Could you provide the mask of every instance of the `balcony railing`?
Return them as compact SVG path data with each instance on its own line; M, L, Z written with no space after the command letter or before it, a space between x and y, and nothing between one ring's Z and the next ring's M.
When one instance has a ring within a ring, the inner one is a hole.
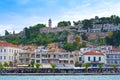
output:
M91 63L99 63L99 61L91 61Z
M29 58L29 56L19 56L19 58Z

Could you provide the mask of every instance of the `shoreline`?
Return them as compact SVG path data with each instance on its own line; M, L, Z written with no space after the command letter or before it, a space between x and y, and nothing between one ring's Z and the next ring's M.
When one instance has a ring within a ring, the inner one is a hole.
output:
M7 76L5 75L10 76L30 76L28 75L35 76L45 76L43 75L47 76L46 75L50 76L54 75L58 76L56 75L120 75L120 73L3 73L1 74L0 75L1 76Z

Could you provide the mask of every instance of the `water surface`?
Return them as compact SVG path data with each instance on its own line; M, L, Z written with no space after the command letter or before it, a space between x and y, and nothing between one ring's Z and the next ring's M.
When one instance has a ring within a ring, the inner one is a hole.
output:
M120 80L120 75L77 75L73 76L69 75L68 77L68 75L64 76L63 75L61 76L0 76L0 80Z

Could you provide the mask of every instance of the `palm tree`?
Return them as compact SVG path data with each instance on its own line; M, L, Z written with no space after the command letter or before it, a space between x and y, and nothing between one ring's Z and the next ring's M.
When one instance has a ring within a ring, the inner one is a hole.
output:
M53 72L55 72L56 66L55 64L51 64L51 65Z
M35 62L33 60L30 62L30 66L34 68Z
M103 64L99 63L101 64L98 64L98 66L102 73L102 70Z
M91 65L90 63L86 63L82 65L85 67L86 71L87 73L88 71L88 67L92 66Z
M3 70L4 68L4 66L2 65L0 65L0 70Z
M9 64L10 67L13 67L13 62L10 61Z
M41 65L42 64L36 64L36 67L37 71L35 72L38 72Z
M112 66L115 72L116 72L118 65L117 64L113 64Z
M3 66L5 67L9 67L9 64L6 62L4 62Z

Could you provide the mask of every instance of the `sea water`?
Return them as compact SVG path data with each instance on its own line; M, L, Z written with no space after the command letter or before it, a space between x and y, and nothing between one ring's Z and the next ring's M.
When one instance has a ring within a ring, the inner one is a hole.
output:
M65 76L63 75L59 76L57 75L53 76L55 75L51 76L42 76L44 75L38 76L12 76L8 75L10 76L0 76L0 80L120 80L120 75L72 75L74 76L68 75L70 76L66 75Z

